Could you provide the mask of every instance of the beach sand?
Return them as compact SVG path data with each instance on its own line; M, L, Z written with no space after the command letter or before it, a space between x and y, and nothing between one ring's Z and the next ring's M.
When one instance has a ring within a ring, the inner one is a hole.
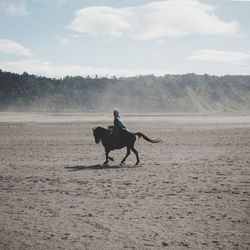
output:
M139 153L141 162L139 166L134 166L136 159L132 151L124 166L118 167L119 163L126 154L126 149L113 151L109 154L116 160L108 166L101 165L105 160L104 147L100 144L95 144L91 127L111 125L113 121L112 115L94 114L0 113L0 250L43 249L88 249L92 250L151 249L250 249L250 116L203 116L171 115L167 116L139 115L124 115L123 120L130 130L136 132L140 131L152 138L162 138L162 143L152 144L142 139L137 140L135 146Z

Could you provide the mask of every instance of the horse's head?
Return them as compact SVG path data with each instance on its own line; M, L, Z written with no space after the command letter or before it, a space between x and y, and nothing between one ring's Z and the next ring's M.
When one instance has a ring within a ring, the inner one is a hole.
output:
M92 128L93 132L93 135L95 139L96 144L98 144L100 141L101 137L100 136L100 132L99 134L98 128Z
M93 129L91 130L93 130L93 134L95 138L95 142L98 143L107 135L108 131L108 130L102 127L97 127Z
M91 130L93 130L93 134L95 138L95 142L98 143L99 143L101 139L102 139L107 135L108 131L108 130L102 127L97 127L93 129Z

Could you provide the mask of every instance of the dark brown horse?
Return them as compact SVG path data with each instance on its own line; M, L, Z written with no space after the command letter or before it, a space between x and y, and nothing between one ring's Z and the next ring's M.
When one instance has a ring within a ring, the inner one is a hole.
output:
M134 144L136 140L136 136L141 137L142 137L146 140L152 143L157 143L161 141L160 139L156 139L156 140L151 139L142 133L140 132L134 133L130 133L124 130L120 131L121 132L117 135L110 135L110 132L106 129L102 127L97 127L93 129L93 134L95 138L95 142L98 143L101 141L105 149L106 156L106 160L103 164L107 164L109 159L114 162L114 159L108 156L109 152L116 149L120 149L124 147L127 147L127 153L125 157L123 159L120 164L123 164L130 153L130 150L132 150L136 156L137 160L136 165L140 162L138 152L134 149Z

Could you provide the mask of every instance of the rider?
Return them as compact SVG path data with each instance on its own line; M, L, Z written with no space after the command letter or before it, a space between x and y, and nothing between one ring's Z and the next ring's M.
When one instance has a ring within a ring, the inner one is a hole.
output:
M130 133L131 133L123 122L119 114L119 110L117 109L116 108L113 112L114 118L114 130L113 134L116 135L120 133L122 131L126 131Z

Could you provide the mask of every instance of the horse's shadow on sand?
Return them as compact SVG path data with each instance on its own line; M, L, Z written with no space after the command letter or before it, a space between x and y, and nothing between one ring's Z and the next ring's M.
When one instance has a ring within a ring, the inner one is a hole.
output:
M99 164L95 165L81 165L73 166L69 166L63 167L69 171L75 171L92 170L99 170L116 169L127 168L131 168L140 167L137 165L125 165L119 166L121 165L114 165L112 166L108 165Z

